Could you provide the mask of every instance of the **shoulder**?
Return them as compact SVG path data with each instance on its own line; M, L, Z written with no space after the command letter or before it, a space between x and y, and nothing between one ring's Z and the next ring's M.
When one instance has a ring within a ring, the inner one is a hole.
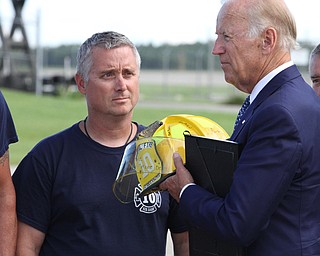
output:
M40 140L33 148L31 152L44 150L46 148L52 148L61 147L62 143L64 143L70 141L79 132L76 130L80 130L78 126L78 123L77 123L69 127L54 134L48 136Z
M6 104L6 102L3 95L1 91L0 92L0 104L3 105L1 104Z
M6 118L9 115L11 115L10 112L9 108L5 99L1 91L0 92L0 113L2 114L2 118Z
M8 150L9 144L14 143L18 141L18 138L14 123L8 106L0 90L0 156L1 156Z

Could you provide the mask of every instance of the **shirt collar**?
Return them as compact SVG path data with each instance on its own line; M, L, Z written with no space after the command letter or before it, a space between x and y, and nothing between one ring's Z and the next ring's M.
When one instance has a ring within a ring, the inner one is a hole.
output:
M250 104L252 103L259 93L266 85L269 81L282 71L291 66L294 65L293 61L289 61L281 65L269 73L258 82L253 89L250 95Z

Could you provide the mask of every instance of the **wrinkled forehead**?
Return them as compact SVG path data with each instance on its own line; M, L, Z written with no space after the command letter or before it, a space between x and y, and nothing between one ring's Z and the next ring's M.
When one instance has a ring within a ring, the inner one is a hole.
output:
M231 2L228 2L223 5L220 10L217 17L217 32L222 29L225 30L234 30L239 29L246 30L248 26L248 22L246 13L243 10L238 4L238 6Z
M310 72L311 72L315 73L320 74L320 54L315 54L317 55L313 55L310 60Z

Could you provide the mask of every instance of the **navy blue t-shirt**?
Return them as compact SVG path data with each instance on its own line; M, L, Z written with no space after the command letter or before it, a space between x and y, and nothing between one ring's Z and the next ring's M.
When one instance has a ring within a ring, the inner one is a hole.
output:
M18 137L15 128L11 114L7 104L1 92L0 93L0 157L2 157L9 147L9 144L14 143L18 141Z
M179 217L178 204L171 198L167 192L157 192L140 199L136 198L135 202L128 204L122 204L117 200L112 191L112 186L115 180L125 147L113 148L106 147L84 136L77 123L71 127L38 143L22 161L17 168L13 176L17 197L17 212L19 220L45 233L45 239L41 249L40 255L65 256L98 255L123 256L131 255L144 256L164 256L166 248L166 236L168 228L175 233L186 231L186 227ZM144 127L139 126L139 131Z

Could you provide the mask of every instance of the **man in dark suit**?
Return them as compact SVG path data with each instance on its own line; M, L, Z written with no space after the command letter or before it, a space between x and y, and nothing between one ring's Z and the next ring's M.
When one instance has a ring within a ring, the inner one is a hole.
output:
M218 15L216 31L217 37L212 53L219 56L221 65L225 75L225 80L243 92L249 94L250 104L238 122L230 139L241 144L242 150L229 192L224 199L207 191L193 183L193 178L183 165L179 154L174 154L176 174L159 185L161 189L169 191L179 203L186 218L191 224L211 233L215 238L225 240L246 247L248 255L267 256L279 255L284 256L320 255L320 138L318 131L320 124L320 100L305 81L291 60L290 51L296 44L296 27L294 19L283 0L231 0L224 3Z

